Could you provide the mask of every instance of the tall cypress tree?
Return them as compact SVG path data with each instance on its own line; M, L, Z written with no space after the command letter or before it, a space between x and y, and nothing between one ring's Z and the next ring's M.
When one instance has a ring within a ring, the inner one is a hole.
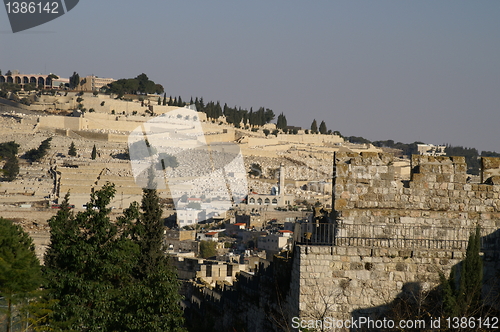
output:
M117 330L130 331L154 331L158 332L169 331L182 331L183 322L182 311L180 307L179 283L175 272L169 263L169 259L163 252L163 228L162 211L156 189L143 189L143 195L140 215L136 222L132 232L132 240L138 245L139 251L134 269L134 284L130 290L132 298L128 299L130 315L125 314L122 319L122 323ZM141 312L146 314L132 316L137 312Z
M72 156L76 156L77 154L76 148L74 142L72 142L70 146L68 151L68 155Z
M466 258L461 262L459 279L457 284L457 277L455 271L455 266L451 272L448 280L441 273L441 286L443 298L443 313L449 317L470 317L478 314L482 306L481 301L481 297L483 274L483 263L480 254L480 227L478 226L474 232L470 234L469 240L466 252Z
M319 128L319 132L324 135L325 134L327 133L327 129L326 125L324 121L323 120L320 124Z
M318 128L316 120L314 119L311 125L310 130L311 128L311 133L314 134L318 131Z
M95 144L94 144L91 154L91 159L94 160L96 159L97 155L97 150Z

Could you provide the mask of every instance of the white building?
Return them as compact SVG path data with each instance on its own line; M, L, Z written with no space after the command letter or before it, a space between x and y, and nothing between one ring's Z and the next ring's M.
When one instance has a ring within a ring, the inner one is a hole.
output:
M177 223L179 227L180 228L192 225L197 224L200 218L200 214L203 210L185 209L179 209L181 210L177 210Z
M288 230L279 231L279 234L274 234L270 235L262 236L258 238L258 249L265 250L266 252L277 253L286 248L288 244L292 238L293 232Z
M436 146L432 144L418 144L417 147L418 151L420 155L435 156L445 156L446 154L445 150L446 146L442 145Z

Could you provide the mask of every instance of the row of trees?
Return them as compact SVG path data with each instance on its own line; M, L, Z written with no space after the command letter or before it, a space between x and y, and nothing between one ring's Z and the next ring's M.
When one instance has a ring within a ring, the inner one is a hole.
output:
M268 108L260 107L256 112L251 107L249 111L240 107L229 107L226 103L222 108L219 101L215 103L212 101L205 105L202 97L199 100L196 96L194 103L198 111L206 113L208 119L216 120L220 117L224 115L227 123L234 125L239 128L242 122L244 126L248 125L253 127L258 126L262 126L272 121L275 117L274 112Z
M317 123L315 118L311 124L311 128L310 126L311 133L316 134L320 133L321 134L327 134L327 128L325 123L323 120L320 124L319 129Z
M24 307L29 316L27 323L30 329L39 331L183 331L183 319L180 304L179 286L176 275L163 251L163 228L162 213L156 189L144 189L141 206L135 202L115 221L111 221L109 205L115 194L115 186L108 183L100 190L93 193L85 211L74 214L69 208L69 195L66 196L57 215L49 220L51 231L51 243L45 255L45 265L42 269L34 253L34 247L28 235L10 222L0 219L0 295L7 299L9 316L13 311L13 306L18 303L18 307L29 298L29 305Z
M260 107L257 111L253 111L253 107L249 110L238 107L229 107L226 102L222 107L219 101L215 102L211 101L205 104L203 97L194 99L191 97L189 104L195 104L197 111L205 113L208 119L215 121L219 119L220 116L225 116L227 123L232 124L239 128L243 122L244 127L248 125L253 127L258 126L263 126L263 125L271 122L275 117L274 112L268 108ZM188 104L182 100L181 96L172 98L172 95L166 102L166 96L164 96L163 105L183 107ZM286 118L282 113L278 120L283 129L286 127ZM283 119L285 125L282 127Z

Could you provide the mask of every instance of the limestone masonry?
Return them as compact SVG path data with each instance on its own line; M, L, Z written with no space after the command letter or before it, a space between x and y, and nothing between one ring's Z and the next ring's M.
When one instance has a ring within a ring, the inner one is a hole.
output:
M412 156L410 181L396 180L392 155L380 153L354 153L336 152L334 158L334 216L338 225L335 240L319 225L300 225L296 230L309 231L312 235L308 237L299 234L293 260L291 284L288 301L291 318L295 316L311 319L321 319L327 316L339 319L364 316L382 317L390 302L403 293L411 293L415 296L438 285L440 271L447 276L452 267L463 260L470 232L477 224L482 227L482 248L484 260L484 282L483 295L487 302L494 303L499 299L497 277L500 266L499 262L500 188L497 175L500 167L500 158L483 158L481 176L483 183L468 183L467 168L463 157ZM324 245L325 238L331 240L331 245Z

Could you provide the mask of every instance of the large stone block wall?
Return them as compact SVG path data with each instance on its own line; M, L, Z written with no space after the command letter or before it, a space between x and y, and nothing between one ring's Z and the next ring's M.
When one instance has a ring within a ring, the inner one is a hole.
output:
M411 167L412 171L410 181L396 180L393 156L389 154L367 152L359 154L355 153L337 152L335 156L335 189L334 206L338 219L347 224L410 224L444 226L459 226L472 227L477 224L486 227L500 227L500 185L494 184L495 174L500 171L500 164L496 158L482 158L484 183L468 183L467 166L463 157L447 157L413 156Z
M310 246L298 245L295 252L291 290L291 294L298 294L298 311L295 315L309 319L321 319L320 314L325 312L325 304L328 316L339 319L348 319L354 310L365 309L367 314L376 314L399 295L408 283L420 283L425 290L436 286L439 281L439 272L448 273L452 267L463 259L465 253L445 250L403 250L396 248L381 248L371 249L366 247L320 246Z
M404 293L435 288L439 283L439 272L447 274L464 259L467 240L472 228L477 225L482 226L485 287L482 292L497 291L498 272L500 268L498 241L500 222L500 186L497 180L500 173L500 158L482 158L482 183L469 183L469 177L466 173L467 167L464 157L446 157L412 156L410 180L399 180L395 175L394 157L389 154L368 152L364 153L336 152L334 159L334 214L338 222L336 245L295 245L291 286L288 298L290 316L316 320L328 317L339 319L348 319L352 316L382 316L391 302Z

